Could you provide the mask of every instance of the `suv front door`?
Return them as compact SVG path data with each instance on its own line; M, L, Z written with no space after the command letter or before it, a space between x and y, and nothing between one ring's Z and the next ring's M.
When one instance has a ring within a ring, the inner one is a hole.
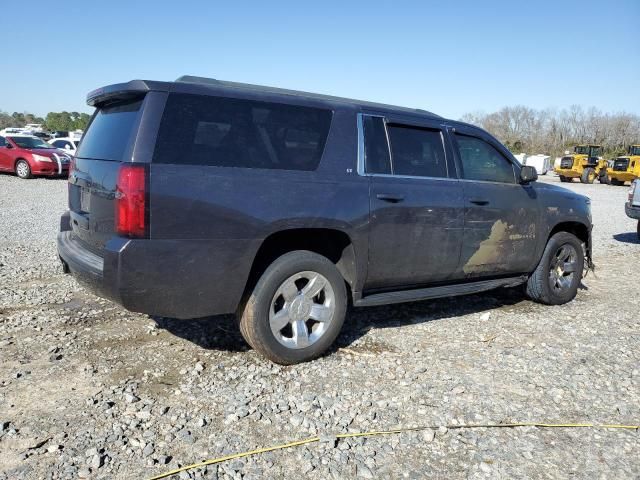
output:
M370 216L368 273L365 289L373 290L416 286L456 279L463 236L463 192L461 183L455 176L451 150L446 140L443 126L436 120L413 120L364 114L359 116L359 173L370 178Z
M471 128L457 128L451 133L463 182L465 210L464 217L464 236L461 259L462 271L467 278L527 273L535 266L539 220L538 202L534 186L530 184L523 185L518 182L519 168L487 134Z

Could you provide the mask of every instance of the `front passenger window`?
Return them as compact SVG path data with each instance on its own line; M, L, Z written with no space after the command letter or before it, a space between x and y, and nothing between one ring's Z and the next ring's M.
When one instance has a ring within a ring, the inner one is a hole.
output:
M490 144L485 141L478 138L460 134L455 134L455 137L463 171L463 178L471 180L499 182L502 183L515 183L514 169L512 163Z
M5 147L6 145L6 141L4 137L0 136L0 147Z

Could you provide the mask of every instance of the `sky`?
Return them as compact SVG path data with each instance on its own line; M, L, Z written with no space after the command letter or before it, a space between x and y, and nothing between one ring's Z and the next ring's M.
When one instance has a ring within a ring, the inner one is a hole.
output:
M162 1L111 0L107 2L30 0L6 5L3 26L3 66L0 78L0 111L25 111L43 115L50 111L92 111L85 103L86 94L97 87L134 79L173 80L184 74L302 90L425 109L455 120L468 112L493 112L505 106L522 105L535 108L564 108L575 104L611 112L640 113L640 0L575 1L543 0L528 2L488 0L426 1L263 1L259 2L202 0Z

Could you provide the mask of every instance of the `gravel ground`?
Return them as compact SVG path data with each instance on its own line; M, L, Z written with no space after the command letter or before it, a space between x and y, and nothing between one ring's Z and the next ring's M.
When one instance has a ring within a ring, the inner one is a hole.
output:
M210 466L174 478L423 478L640 478L640 432L632 430L558 429L435 429L422 432L335 441L330 434L418 425L451 425L473 422L584 422L640 424L640 254L633 221L624 216L625 187L573 184L567 187L593 199L596 275L587 276L575 302L558 308L533 304L514 289L460 298L356 310L350 316L333 352L312 363L290 367L274 366L249 349L236 332L230 317L181 321L130 313L85 291L59 269L54 242L59 217L66 205L66 181L43 179L25 181L0 174L0 479L143 478L208 458L321 434L323 442ZM550 175L541 181L557 183Z

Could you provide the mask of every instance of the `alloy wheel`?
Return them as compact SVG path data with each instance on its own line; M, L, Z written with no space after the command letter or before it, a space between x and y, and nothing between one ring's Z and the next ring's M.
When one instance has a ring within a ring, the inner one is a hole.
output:
M578 272L576 272L578 255L573 245L565 244L558 248L550 263L549 282L552 289L557 293L561 293L567 290L571 287L574 277Z
M271 330L278 342L288 348L295 349L305 348L317 342L327 331L334 318L335 308L335 294L329 281L321 274L311 271L304 271L295 274L286 279L276 291L273 297L269 312L269 322Z

